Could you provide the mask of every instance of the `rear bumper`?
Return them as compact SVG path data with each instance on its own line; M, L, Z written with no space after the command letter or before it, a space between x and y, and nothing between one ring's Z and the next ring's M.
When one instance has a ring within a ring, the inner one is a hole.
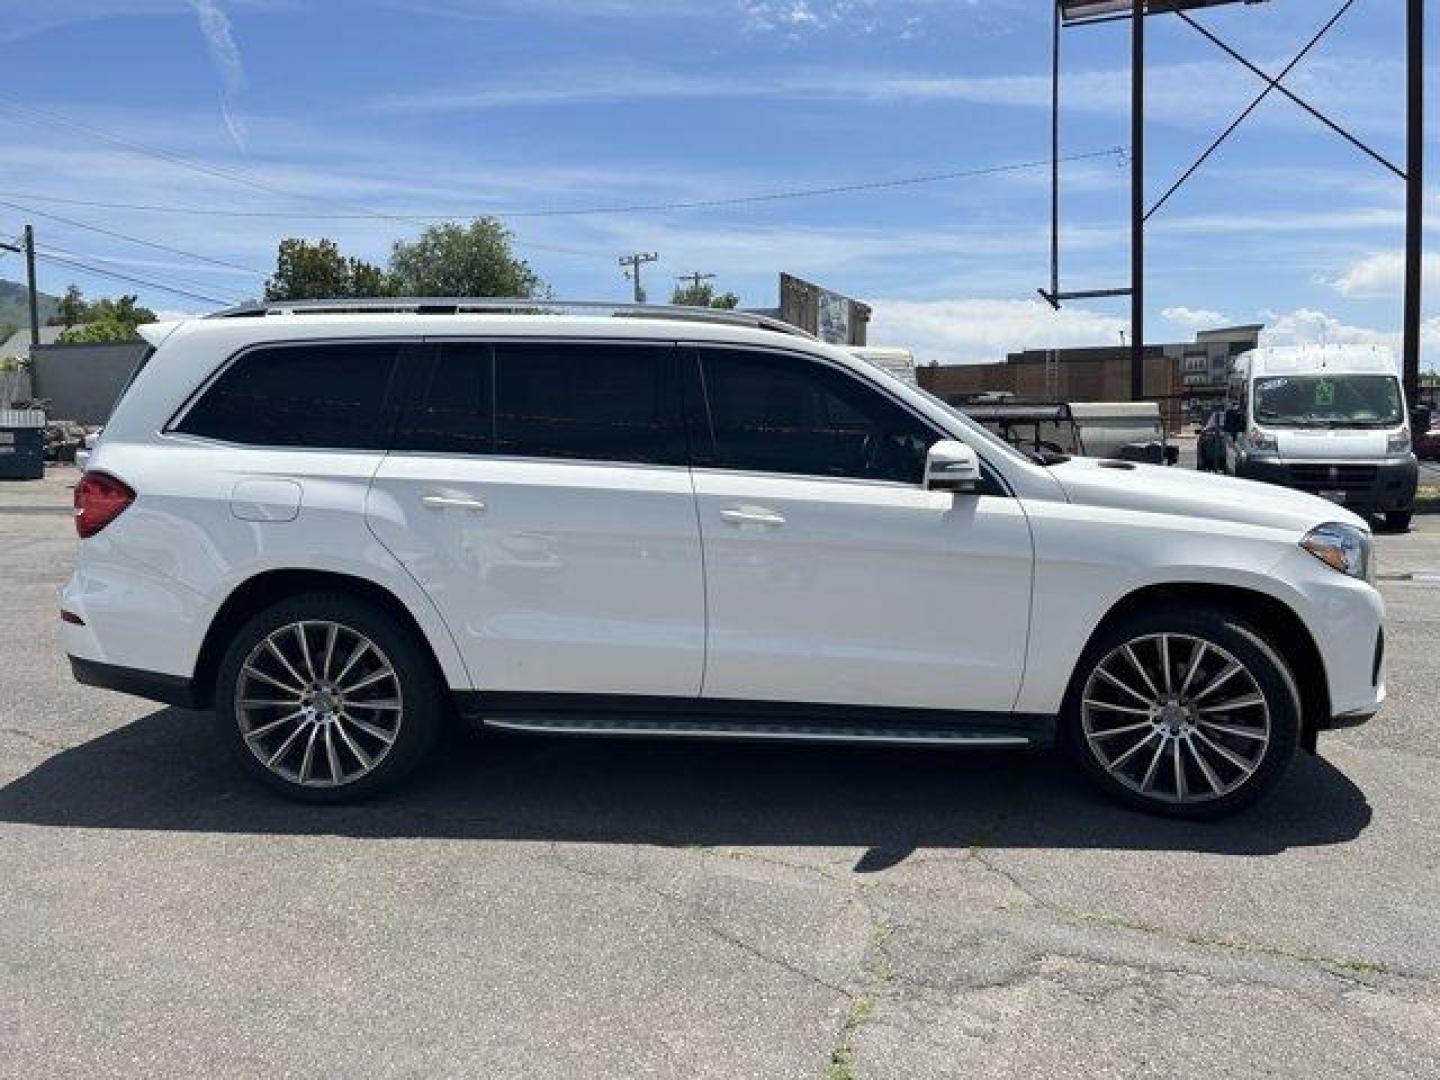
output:
M1371 461L1296 461L1248 456L1237 463L1236 475L1242 478L1262 481L1314 494L1335 491L1343 492L1342 506L1367 513L1409 509L1413 503L1418 480L1418 464L1414 454L1402 459Z
M74 678L82 684L123 693L189 709L201 707L190 678L123 667L70 655L69 660Z

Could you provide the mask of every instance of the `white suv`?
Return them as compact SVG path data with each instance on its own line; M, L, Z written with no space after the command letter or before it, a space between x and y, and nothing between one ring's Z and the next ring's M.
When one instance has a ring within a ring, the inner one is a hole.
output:
M221 733L256 777L294 798L330 802L372 794L416 766L449 716L529 732L1001 747L1064 745L1103 787L1138 807L1186 817L1214 816L1251 801L1276 784L1298 744L1313 750L1318 730L1365 721L1382 703L1383 603L1371 583L1371 537L1360 518L1312 496L1254 483L1121 462L1024 456L936 399L849 354L758 316L449 301L379 306L297 305L143 328L155 347L110 419L75 495L80 554L62 608L64 642L80 681L216 713Z

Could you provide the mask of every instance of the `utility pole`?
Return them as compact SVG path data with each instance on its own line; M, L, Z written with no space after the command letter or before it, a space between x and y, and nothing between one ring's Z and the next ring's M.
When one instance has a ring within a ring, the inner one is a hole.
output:
M38 292L36 280L34 231L32 225L25 224L23 245L25 249L29 303L29 313L32 349L40 344L40 332L38 314Z
M644 293L641 281L641 268L643 264L657 261L659 257L657 253L652 252L646 253L639 252L620 257L617 261L622 268L630 267L623 271L625 276L632 279L634 302L638 304L644 302Z
M1422 220L1424 200L1423 177L1423 41L1423 0L1409 0L1407 8L1407 95L1406 226L1403 323L1402 378L1408 402L1412 406L1418 404L1423 250Z
M1141 401L1144 396L1144 297L1145 260L1144 255L1145 181L1145 22L1147 11L1146 0L1134 0L1132 11L1131 63L1132 67L1131 106L1131 277L1130 290L1131 312L1131 401Z
M705 281L714 279L717 276L713 273L705 273L696 271L689 274L681 275L677 275L676 280L683 282L689 282L692 290L698 292Z
M32 225L27 224L24 228L21 243L17 245L0 243L0 249L25 254L29 303L30 334L32 347L40 345L40 333L38 315L38 293L36 281L34 229Z

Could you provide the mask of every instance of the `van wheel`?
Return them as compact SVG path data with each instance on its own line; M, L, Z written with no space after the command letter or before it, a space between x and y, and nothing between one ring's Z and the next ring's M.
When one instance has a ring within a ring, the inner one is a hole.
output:
M1413 509L1395 511L1388 511L1384 514L1384 518L1387 530L1395 532L1406 532L1410 527L1413 516Z
M1259 799L1279 781L1295 752L1301 717L1298 691L1286 664L1261 636L1227 611L1205 607L1187 610L1147 612L1125 619L1090 644L1073 679L1064 717L1066 741L1088 774L1111 795L1143 811L1195 820L1223 816Z
M423 644L374 603L341 593L312 593L281 601L252 618L233 639L220 665L216 691L216 716L221 732L243 766L261 782L292 799L320 804L361 800L391 786L411 771L432 747L444 715L445 697L437 672Z

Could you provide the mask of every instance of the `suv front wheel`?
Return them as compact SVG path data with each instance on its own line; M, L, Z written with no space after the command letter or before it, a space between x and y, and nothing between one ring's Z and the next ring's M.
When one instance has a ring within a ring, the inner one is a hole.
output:
M444 699L434 666L422 645L385 610L360 598L340 593L313 593L284 600L255 615L236 635L221 662L216 689L216 714L222 733L244 767L268 786L289 797L306 802L341 802L364 798L393 785L418 764L434 742L443 715Z
M1226 611L1208 608L1148 612L1119 621L1089 646L1075 677L1065 714L1067 741L1091 777L1117 798L1146 811L1184 818L1216 818L1250 804L1275 786L1293 756L1300 725L1299 696L1291 673L1282 658L1260 635Z

